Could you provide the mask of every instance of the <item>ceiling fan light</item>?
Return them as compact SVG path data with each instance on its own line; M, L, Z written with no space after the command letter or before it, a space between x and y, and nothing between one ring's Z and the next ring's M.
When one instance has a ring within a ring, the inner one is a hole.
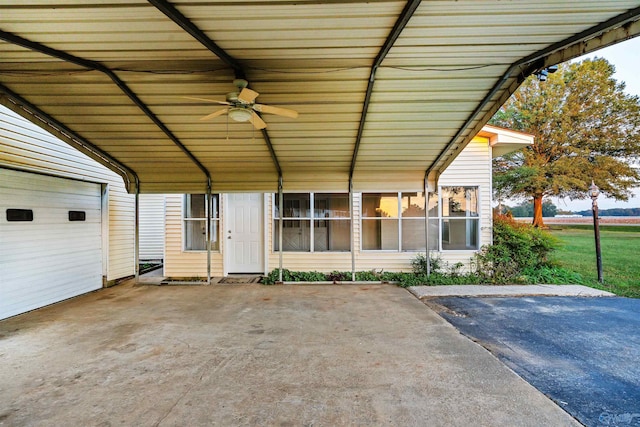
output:
M233 120L239 122L244 122L249 121L252 117L252 113L249 109L243 108L231 108L228 113L228 116Z

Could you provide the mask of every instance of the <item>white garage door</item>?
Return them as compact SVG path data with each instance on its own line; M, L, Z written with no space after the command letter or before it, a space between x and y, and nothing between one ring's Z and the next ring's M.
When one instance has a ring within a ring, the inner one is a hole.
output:
M0 168L0 319L15 315L97 289L102 286L101 185L8 170Z

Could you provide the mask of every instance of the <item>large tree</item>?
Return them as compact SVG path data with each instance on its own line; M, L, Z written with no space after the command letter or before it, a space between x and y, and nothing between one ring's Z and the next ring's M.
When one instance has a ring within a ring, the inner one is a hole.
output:
M549 75L547 81L541 81L534 76L530 76L489 122L495 125L532 134L536 137L533 145L494 161L494 188L500 197L534 199L534 226L544 226L542 214L543 198L549 196L567 197L573 200L586 198L588 189L593 179L604 195L620 200L627 200L633 187L639 183L640 175L634 164L640 153L640 97L626 94L624 82L618 82L612 77L616 69L606 59L597 59L560 65L557 72Z

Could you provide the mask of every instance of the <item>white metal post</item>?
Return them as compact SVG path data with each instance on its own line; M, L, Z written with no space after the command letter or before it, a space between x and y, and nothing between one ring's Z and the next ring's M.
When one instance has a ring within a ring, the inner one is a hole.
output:
M207 246L207 283L211 285L211 224L212 204L212 200L211 187L209 184L207 188L206 205L205 211L206 217L206 225L207 229L205 234L207 241L206 248Z
M425 208L425 240L426 248L425 252L427 268L427 277L429 277L431 268L430 264L429 241L429 196L428 181L425 177L424 184Z
M134 228L134 249L135 253L134 255L135 269L135 284L139 283L139 263L139 226L139 185L136 185L135 201L135 205L134 209L135 213Z
M279 205L279 210L278 208L279 216L279 220L278 224L279 230L278 242L279 254L279 277L278 281L281 282L283 281L283 222L284 211L283 206L283 181L282 177L279 177L278 189Z
M354 225L354 211L353 207L354 203L353 190L353 186L352 177L349 180L349 195L350 217L350 239L351 259L352 281L356 281L356 271L355 248Z

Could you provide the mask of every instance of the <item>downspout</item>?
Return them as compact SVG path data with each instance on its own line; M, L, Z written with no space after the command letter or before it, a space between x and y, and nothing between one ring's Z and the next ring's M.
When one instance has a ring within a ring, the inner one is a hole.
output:
M351 219L350 224L350 238L351 260L351 270L352 281L355 282L356 278L356 271L355 248L355 244L354 221L354 212L353 205L354 207L353 186L353 181L350 176L349 183L349 193L350 215Z
M279 253L279 283L283 282L283 225L283 218L284 214L283 203L283 178L280 174L278 181L279 212L279 221L278 225L279 229L278 243Z

